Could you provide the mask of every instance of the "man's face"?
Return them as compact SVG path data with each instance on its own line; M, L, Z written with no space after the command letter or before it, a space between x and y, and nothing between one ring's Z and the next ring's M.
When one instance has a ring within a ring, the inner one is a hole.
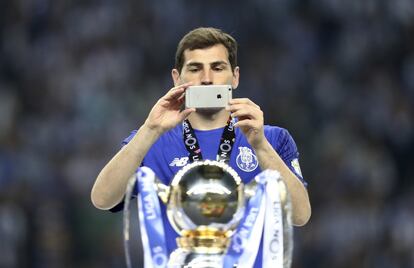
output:
M193 82L193 85L211 85L209 84L222 85L227 84L232 85L233 88L237 88L239 81L239 67L236 67L233 72L228 57L228 53L226 48L221 43L208 48L203 49L187 50L184 51L184 63L180 74L177 69L172 69L172 74L175 86L188 82Z

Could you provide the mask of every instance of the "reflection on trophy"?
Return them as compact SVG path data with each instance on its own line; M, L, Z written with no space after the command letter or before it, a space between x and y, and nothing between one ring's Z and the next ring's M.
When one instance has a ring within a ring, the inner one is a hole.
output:
M186 166L176 174L169 189L169 199L167 205L167 213L170 223L181 237L177 238L178 249L170 255L169 266L176 267L222 267L222 256L229 244L229 240L241 218L244 211L244 187L238 174L226 164L213 161L205 161L203 162L195 162Z
M155 178L154 183L154 188L158 196L167 207L167 216L171 225L179 235L177 239L177 249L170 254L167 267L248 267L252 267L259 248L260 241L263 235L263 258L262 265L272 265L272 267L290 267L292 250L293 247L289 197L284 182L278 177L272 177L273 184L266 189L264 180L269 178L278 173L262 173L245 186L238 175L230 166L221 162L207 160L192 163L186 166L175 175L170 186L164 185Z

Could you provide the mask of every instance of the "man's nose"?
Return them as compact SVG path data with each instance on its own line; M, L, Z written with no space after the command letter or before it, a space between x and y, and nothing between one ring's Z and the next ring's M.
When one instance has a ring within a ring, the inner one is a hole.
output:
M201 83L201 85L209 85L213 84L212 75L210 70L206 70L202 72Z

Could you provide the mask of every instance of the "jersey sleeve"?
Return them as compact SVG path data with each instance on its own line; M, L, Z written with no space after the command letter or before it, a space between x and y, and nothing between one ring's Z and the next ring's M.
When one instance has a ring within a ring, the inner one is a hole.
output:
M303 184L307 187L307 183L303 177L302 174L299 163L299 153L296 145L292 137L289 132L285 129L281 128L277 129L278 128L272 128L271 133L272 144L275 149L279 155L292 172L301 180Z
M137 130L132 130L134 131L131 131L130 135L123 140L121 144L121 148L122 147L129 143L136 134L137 132Z

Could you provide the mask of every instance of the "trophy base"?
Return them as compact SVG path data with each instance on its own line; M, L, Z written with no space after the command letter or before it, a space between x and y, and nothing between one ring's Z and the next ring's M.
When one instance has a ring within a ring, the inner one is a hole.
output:
M167 267L170 268L223 268L223 254L221 253L213 254L209 254L197 253L193 251L188 249L178 248L171 255Z

